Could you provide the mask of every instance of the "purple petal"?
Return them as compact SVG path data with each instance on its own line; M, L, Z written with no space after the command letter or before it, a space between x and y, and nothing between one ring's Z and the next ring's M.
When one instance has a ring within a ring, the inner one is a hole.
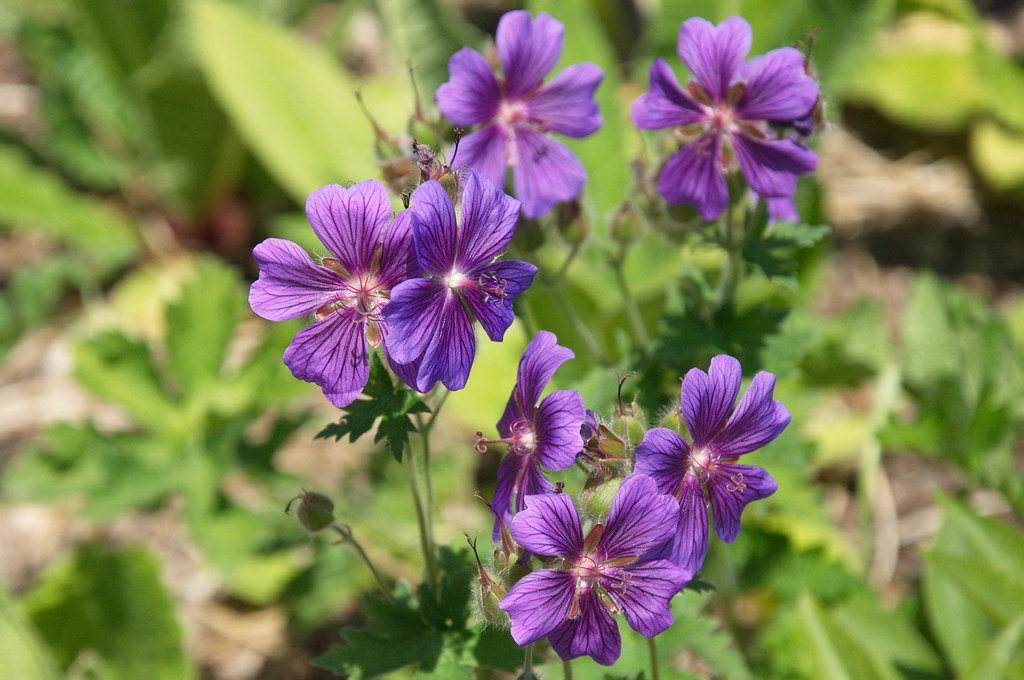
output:
M734 457L756 450L776 438L790 423L791 417L785 406L780 402L772 399L776 379L773 374L762 371L756 374L729 421L721 432L715 437L710 446L715 455L723 457Z
M681 390L681 411L695 448L703 447L713 438L724 425L733 408L742 380L742 368L735 358L724 354L713 357L707 374L698 368L690 369L684 378Z
M548 493L554 490L554 486L543 474L536 463L519 454L511 453L503 458L498 469L495 492L490 504L496 516L491 540L498 540L501 523L509 524L515 514L525 508L525 500L528 496Z
M511 622L511 635L518 645L523 646L545 637L565 619L574 590L574 579L566 572L547 569L542 569L528 574L515 584L504 598L499 602L499 607L508 614Z
M547 14L540 14L531 19L529 12L521 10L505 13L499 22L496 33L496 47L506 84L506 92L513 97L520 97L537 88L556 63L563 49L564 29L562 24Z
M581 612L576 619L566 619L554 630L549 633L550 643L560 658L567 661L584 655L591 656L597 663L607 666L613 665L621 653L621 643L618 629L614 619L597 598L596 591L592 588L580 597Z
M578 158L561 143L532 129L521 126L515 128L514 153L514 169L516 194L522 202L524 214L530 218L543 216L558 202L570 200L578 196L586 179L586 173Z
M330 402L336 406L343 407L351 403L366 385L369 371L364 325L365 317L352 310L346 309L333 314L297 334L284 353L284 362L296 378L319 385Z
M764 203L769 217L769 221L773 222L780 221L799 221L799 213L791 196L777 197L764 197L758 196L758 200Z
M576 457L583 449L583 441L580 429L585 419L585 409L582 397L578 392L569 390L560 390L551 393L542 401L535 414L536 455L541 463L550 470L561 470L569 468L574 464Z
M449 80L438 88L435 95L440 111L456 126L467 126L488 121L494 116L497 111L501 97L499 85L486 59L478 52L468 47L464 47L455 53L448 61Z
M707 115L704 108L680 87L673 71L664 59L657 58L652 65L650 71L648 92L636 98L632 105L632 117L635 125L642 129L658 129L688 125L704 120Z
M376 180L367 180L347 188L334 184L322 187L313 192L307 200L305 210L309 221L318 238L352 275L369 272L373 252L384 233L391 216L391 206L386 188Z
M502 260L483 267L475 276L480 286L465 289L467 300L476 318L492 340L498 342L502 341L505 332L513 321L515 316L513 306L519 295L530 287L538 269L530 263L513 260ZM492 288L490 292L481 289ZM492 290L497 289L501 291L497 293Z
M510 397L510 403L514 401L518 406L516 413L521 417L532 419L536 403L548 383L559 366L566 361L575 357L574 352L568 348L557 344L557 337L551 332L541 330L529 343L523 353L518 364L516 384ZM502 431L501 421L497 428Z
M776 491L777 483L768 472L759 467L739 464L719 463L708 481L708 490L711 498L712 520L717 535L725 542L730 543L735 540L740 528L740 517L743 509L750 502L768 497Z
M629 556L638 557L667 542L673 536L679 509L678 503L672 496L660 493L654 480L646 475L634 473L625 479L614 497L599 546L603 561Z
M501 253L513 237L520 210L520 202L505 194L500 188L472 170L467 170L462 174L463 190L461 200L459 241L455 263L460 272L468 275L478 268L490 262Z
M445 296L442 308L438 315L436 332L427 343L417 378L417 391L428 392L440 380L449 390L459 390L464 388L468 378L475 353L475 339L473 327L470 317L456 293L449 291Z
M692 577L691 573L667 560L656 560L620 568L627 585L621 585L622 581L609 579L601 582L622 609L627 621L632 629L648 637L653 637L672 626L673 618L670 602L673 596L681 590Z
M646 432L642 443L637 446L636 453L635 472L648 476L654 480L660 492L675 496L680 492L684 475L688 468L689 447L678 433L666 428L652 428Z
M388 354L398 363L409 364L423 356L436 332L449 290L443 283L435 279L419 278L405 281L392 289L390 301L382 310L382 315L389 328L388 343Z
M425 272L436 275L450 274L455 262L458 234L454 207L451 198L436 180L430 180L420 185L411 195L410 204L415 250L420 268Z
M457 167L470 167L496 186L501 187L505 186L507 163L506 136L499 125L486 125L461 139L453 161Z
M708 545L708 531L707 504L699 480L692 475L685 478L679 505L680 512L677 532L667 558L692 575L697 573L703 565Z
M413 362L405 364L399 364L388 353L386 338L383 344L384 350L388 357L389 364L396 375L404 384L415 390L416 388L416 380L421 362L419 359Z
M818 95L818 86L806 72L804 66L804 56L797 48L785 47L774 50L745 62L739 69L737 78L745 83L745 89L735 108L739 118L747 120L760 120L783 121L796 119L805 115L813 107Z
M526 99L527 110L531 121L540 125L543 129L578 138L586 137L600 128L602 120L594 94L603 79L603 72L595 63L580 63L565 68L551 81L540 88Z
M412 211L404 210L397 215L383 236L379 268L377 279L384 288L389 289L410 278L415 278L418 274L418 265L413 244L412 219Z
M718 134L709 133L687 143L666 161L659 174L658 185L659 192L669 203L686 203L695 204L705 220L715 220L725 207L728 199L727 187L720 161L721 144Z
M795 192L796 176L813 172L817 166L817 158L813 151L789 139L767 140L760 140L742 133L731 134L732 145L744 176L752 189L762 196L773 197L791 196Z
M325 304L339 298L346 287L345 281L332 271L316 265L302 248L293 242L281 239L266 239L254 248L253 255L260 267L259 279L251 285L249 296L249 305L257 315L272 321L280 321L310 314Z
M681 59L693 73L699 83L715 101L724 101L727 91L734 76L750 50L752 35L750 24L741 17L733 16L716 26L701 18L692 18L683 22L678 39L677 50Z
M516 542L534 553L547 556L561 556L571 559L579 558L583 545L582 529L579 514L569 494L561 493L548 493L537 495L526 496L525 508L517 513L509 525L512 536Z

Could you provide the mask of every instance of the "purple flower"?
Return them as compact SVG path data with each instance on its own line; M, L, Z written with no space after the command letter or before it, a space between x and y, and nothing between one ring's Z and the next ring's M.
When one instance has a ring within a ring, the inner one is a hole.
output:
M402 212L393 220L387 191L379 182L368 180L348 188L333 184L314 191L306 202L306 214L315 233L331 254L317 264L296 244L287 240L270 238L257 245L252 254L260 266L260 278L250 286L249 303L254 312L267 320L278 321L313 314L316 322L298 334L284 353L284 361L295 377L319 385L327 399L340 408L352 402L365 386L369 375L368 346L388 346L388 327L381 316L392 288L413 274L414 265L409 214Z
M813 152L790 139L780 137L771 124L790 125L809 114L818 98L818 86L805 71L804 55L787 46L746 61L751 42L751 26L741 17L731 17L716 27L702 18L692 18L682 23L677 48L679 56L695 77L682 89L667 62L658 58L651 67L649 91L635 100L631 112L636 125L642 129L684 128L683 133L696 129L695 135L665 162L659 175L658 190L669 203L694 203L705 219L713 220L725 209L728 197L725 174L734 155L751 189L766 198L789 197L795 192L796 176L813 172L818 162Z
M727 355L718 355L711 360L708 374L694 367L685 375L681 391L681 414L693 439L689 446L673 429L651 428L637 449L635 471L652 476L661 491L679 499L679 525L673 542L665 552L667 557L692 573L700 571L708 545L707 504L711 504L711 521L719 538L726 542L734 541L739 531L741 512L748 503L770 496L778 488L775 481L763 468L735 463L736 458L759 448L776 438L790 423L790 415L784 405L772 399L776 376L766 372L757 372L735 410L734 405L743 378L739 361Z
M546 636L563 661L587 654L600 664L612 665L620 654L620 636L613 615L622 612L631 628L650 638L672 626L671 598L687 583L693 574L667 561L646 558L652 549L670 539L678 506L671 496L659 494L653 479L633 473L624 481L613 502L605 525L596 524L584 538L579 514L568 494L528 495L525 510L516 515L510 527L514 539L536 554L562 557L559 568L534 571L516 583L498 605L510 616L512 637L521 647Z
M556 344L557 336L547 331L540 331L529 343L519 362L516 381L505 410L496 427L501 437L497 440L486 440L478 433L477 450L485 450L488 443L507 443L508 453L499 466L496 489L490 505L496 516L492 537L497 540L502 522L507 524L515 513L522 510L526 496L550 492L554 487L543 475L540 465L552 470L569 469L583 448L581 429L585 419L584 404L579 392L567 390L553 391L537 406L538 399L557 368L565 361L575 356L571 350Z
M601 126L601 117L593 94L603 78L602 70L593 63L581 63L566 68L547 84L542 83L562 53L564 26L545 13L532 18L527 11L512 11L503 15L497 27L496 48L503 76L496 77L486 59L472 48L463 48L449 59L449 81L438 87L436 98L441 110L454 124L462 126L481 125L476 131L461 140L456 158L457 164L474 168L499 187L504 186L507 165L513 167L516 193L527 216L538 217L548 212L556 203L577 197L584 183L586 174L578 158L562 144L547 135L552 132L579 138L589 136Z
M513 303L531 284L537 268L531 264L516 260L495 261L514 235L520 204L473 171L464 171L462 175L464 187L461 199L461 221L457 224L452 200L437 181L426 181L412 194L410 210L416 258L425 277L406 280L392 290L390 303L382 314L391 327L387 350L396 362L416 366L415 375L402 378L419 391L426 392L439 380L451 390L462 389L466 384L475 352L473 321L477 319L491 339L499 342L514 319Z

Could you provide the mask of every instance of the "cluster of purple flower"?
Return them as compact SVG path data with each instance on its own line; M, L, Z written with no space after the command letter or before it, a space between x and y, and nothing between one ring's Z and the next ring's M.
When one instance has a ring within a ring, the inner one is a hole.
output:
M509 449L500 466L491 508L496 515L493 538L519 547L520 565L532 553L545 565L516 580L509 574L510 588L498 605L507 613L513 638L522 646L546 637L563 660L587 655L608 666L619 657L620 641L613 615L622 612L631 628L651 638L672 625L670 602L702 566L708 544L708 505L717 535L727 543L736 539L742 510L749 502L770 496L777 488L770 474L757 466L735 464L735 459L764 445L779 435L791 421L786 407L773 399L774 375L760 371L736 406L742 375L739 362L726 354L713 358L708 373L694 367L684 377L680 398L680 414L692 439L689 445L675 429L651 428L626 460L634 463L634 472L622 471L624 478L604 522L595 523L584 538L582 520L569 494L558 492L542 469L564 470L578 461L585 467L592 461L584 441L615 434L598 424L578 393L564 390L552 392L537 406L536 401L559 365L573 356L572 350L559 346L551 333L542 331L529 343L520 360L517 381L497 427L502 439L478 439L478 445L505 443Z

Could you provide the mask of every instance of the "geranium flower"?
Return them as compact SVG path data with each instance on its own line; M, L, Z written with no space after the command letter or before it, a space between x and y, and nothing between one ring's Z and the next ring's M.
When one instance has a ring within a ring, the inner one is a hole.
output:
M677 50L681 59L695 76L681 89L669 65L662 59L655 60L650 71L649 91L635 100L632 107L633 122L642 129L680 128L680 132L688 141L664 163L658 179L658 190L669 203L693 203L706 220L716 219L729 201L725 176L734 155L751 189L766 199L793 196L797 176L814 171L818 163L814 152L777 132L778 126L791 126L808 115L818 98L818 86L805 70L805 57L795 48L784 47L746 61L751 43L751 27L746 20L734 16L715 26L702 18L691 18L681 25Z
M674 540L664 553L673 561L694 574L702 567L708 544L707 505L711 506L711 521L719 538L726 542L734 541L740 529L740 516L746 504L772 495L778 486L770 474L760 467L734 463L737 457L760 448L778 436L790 423L791 417L785 406L772 398L776 376L763 371L756 374L738 406L734 407L742 379L741 365L734 357L719 354L711 360L708 374L694 367L685 375L681 390L681 414L692 438L690 445L674 430L659 428L650 429L636 451L635 470L653 478L662 492L679 499L679 521Z
M531 495L526 498L526 508L515 516L510 527L514 539L535 554L562 557L558 568L533 571L516 583L498 605L510 616L512 637L521 647L546 636L563 661L587 654L600 664L612 665L620 655L620 637L613 615L622 612L631 628L650 638L672 626L671 598L689 581L692 573L666 560L648 559L650 551L670 538L678 505L671 496L659 494L653 479L633 473L623 483L613 501L606 523L595 525L584 538L579 514L568 494Z
M557 202L576 198L585 182L586 174L578 158L562 144L549 136L550 131L577 138L589 136L601 126L601 117L593 94L603 78L602 70L592 62L569 66L546 85L542 81L555 65L563 49L564 26L545 13L532 18L527 11L512 11L503 15L498 25L496 37L497 58L503 75L496 77L484 56L470 48L462 48L449 59L449 81L437 88L436 97L440 109L452 123L462 126L481 125L479 129L461 140L454 162L474 168L499 187L504 186L507 166L513 168L516 194L523 204L523 211L529 218L546 214Z
M439 380L451 391L465 387L475 353L474 320L478 321L492 340L499 342L514 319L513 302L531 284L538 268L527 262L497 259L513 236L521 204L472 170L462 172L461 221L457 225L453 201L437 181L431 180L420 185L412 195L410 207L416 258L424 277L406 280L392 290L390 303L382 314L391 327L387 350L396 362L418 365L414 379L406 382L421 392L426 392Z
M296 378L320 385L326 398L339 408L350 404L365 386L369 375L368 347L387 346L388 326L381 316L392 288L414 273L415 259L413 254L409 214L402 212L394 220L386 189L379 182L368 180L348 188L333 184L314 191L306 202L306 213L313 230L331 254L316 263L295 242L271 237L257 245L252 254L260 266L259 279L250 287L249 304L256 314L273 322L312 314L316 322L296 335L284 354L284 361Z
M542 473L541 465L551 470L562 470L571 467L584 447L580 429L586 419L583 398L576 391L562 390L552 392L537 406L538 399L557 368L565 361L575 356L571 349L557 345L557 336L547 331L540 331L531 341L523 353L518 366L517 379L504 412L496 427L502 439L484 440L481 433L477 433L477 450L483 452L488 444L503 443L508 444L508 452L499 466L496 489L490 507L496 515L492 538L497 540L502 522L507 524L515 513L523 509L527 495L547 493L555 488Z

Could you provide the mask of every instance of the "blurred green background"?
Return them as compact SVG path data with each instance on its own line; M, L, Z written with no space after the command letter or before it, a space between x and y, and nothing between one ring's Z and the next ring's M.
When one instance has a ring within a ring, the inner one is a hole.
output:
M777 394L793 411L793 426L755 459L781 482L778 494L747 509L744 532L732 547L714 541L703 576L716 590L678 596L676 625L661 638L664 678L887 680L1024 678L1024 73L1024 4L982 0L538 0L527 7L552 13L566 24L565 63L596 60L607 74L598 94L606 125L593 137L571 143L590 172L585 205L595 230L566 278L566 296L587 327L573 326L543 285L523 296L524 313L578 352L557 376L558 386L580 389L592 408L611 406L619 372L639 371L626 393L653 411L666 406L684 371L722 350L779 375ZM279 357L301 322L270 324L253 317L245 302L253 245L271 234L314 246L300 207L315 186L380 176L372 128L353 97L357 89L379 125L402 135L416 103L405 71L412 62L425 107L446 75L447 56L463 45L485 48L502 12L519 6L497 0L5 0L0 18L0 678L322 678L310 661L366 617L360 596L372 582L349 549L306 538L281 509L301 486L327 493L388 576L417 582L422 564L403 470L370 444L313 440L337 416L314 387L292 379ZM652 347L639 358L625 333L628 316L600 254L612 213L632 194L630 161L649 150L627 119L628 104L646 85L646 69L655 56L673 57L679 22L693 15L718 20L737 12L753 23L755 54L787 43L809 47L827 97L828 126L814 138L821 172L801 183L798 199L806 225L782 228L752 242L734 316L711 327L687 309L683 292L721 269L721 253L692 240L686 223L660 222L628 248L625 265ZM451 397L436 431L437 536L443 545L463 546L462 532L486 537L491 521L472 491L489 492L499 456L473 452L472 433L493 428L508 394L526 334L517 322L501 344L483 343L467 389ZM578 661L576 678L637 678L646 666L643 642L633 635L614 671ZM553 272L569 248L548 223L515 244ZM398 671L399 677L503 677L501 671L474 669L471 654L454 674L440 668Z

